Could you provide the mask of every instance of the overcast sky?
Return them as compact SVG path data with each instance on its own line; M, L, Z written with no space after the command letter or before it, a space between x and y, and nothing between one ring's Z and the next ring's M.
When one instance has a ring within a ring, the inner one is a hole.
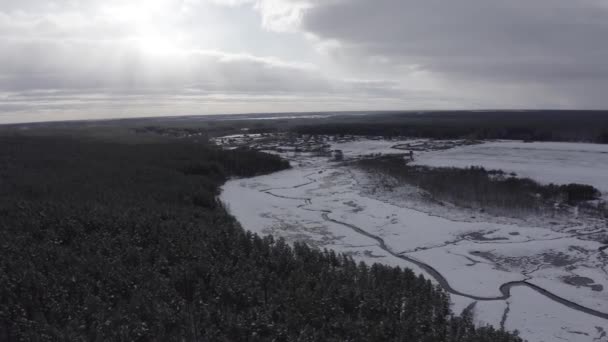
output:
M0 123L64 119L140 116L336 110L549 108L608 109L608 0L128 0L0 0Z

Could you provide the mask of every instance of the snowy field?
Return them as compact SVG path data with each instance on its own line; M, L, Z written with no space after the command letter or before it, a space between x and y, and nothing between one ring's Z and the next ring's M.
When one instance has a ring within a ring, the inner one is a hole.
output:
M254 232L285 238L288 242L303 241L320 248L328 248L351 255L356 260L411 268L446 288L451 294L454 311L458 313L468 306L474 304L475 319L480 325L489 324L507 329L520 331L522 337L530 341L608 341L608 255L598 249L603 245L580 237L598 230L582 222L565 230L548 228L531 224L511 223L507 220L468 220L442 216L437 208L418 206L413 207L400 199L398 188L387 192L378 186L378 191L370 192L377 180L363 172L333 161L330 157L308 152L294 153L290 146L281 146L282 155L292 160L292 169L264 176L229 181L223 188L221 199L245 228ZM386 141L354 139L350 141L323 141L315 143L331 145L332 150L342 150L346 159L369 154L404 154L403 150L392 147L417 141ZM577 152L580 144L559 144L560 148L550 144L554 163L560 160L554 154ZM478 148L485 145L458 147L447 151L422 152L421 160L432 160L434 155L446 155L450 152ZM534 286L549 292L550 296L542 294ZM502 287L509 283L514 285L507 290ZM562 165L577 166L565 160ZM302 146L300 141L290 143ZM550 170L556 175L560 170Z
M442 151L432 151L419 154L416 159L417 164L437 167L442 166L464 167L473 166L482 166L488 169L499 169L509 172L514 172L520 177L527 177L543 183L554 183L559 184L576 183L592 185L601 190L604 194L608 194L608 145L577 143L540 142L528 143L513 141L499 141L475 145L464 146Z

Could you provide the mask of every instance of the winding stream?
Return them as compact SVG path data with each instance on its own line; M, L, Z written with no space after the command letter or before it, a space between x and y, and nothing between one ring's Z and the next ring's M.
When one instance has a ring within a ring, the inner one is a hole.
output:
M272 193L272 190L287 189L293 189L314 183L317 180L311 179L309 174L305 177L309 182L290 187L274 188L261 190L259 191L271 196L288 199L305 201L297 207L310 211L320 212L323 220L346 227L360 234L376 241L381 249L395 257L414 264L426 271L448 293L464 297L478 301L491 301L506 300L511 297L511 289L515 287L527 287L546 297L571 309L604 319L608 320L608 313L595 310L581 305L557 295L539 286L524 280L508 282L501 285L499 289L501 296L489 297L485 297L464 293L453 288L445 277L431 265L411 257L394 252L385 242L381 237L370 233L355 225L334 219L329 216L333 212L330 210L317 210L304 207L311 205L313 198L293 197L283 196ZM607 245L599 249L602 251L608 248Z
M511 288L520 286L529 288L543 295L548 298L572 309L605 319L608 319L608 313L601 312L578 304L569 300L554 294L546 290L541 287L526 281L515 281L502 284L499 289L502 295L495 297L482 297L464 293L453 288L444 276L434 268L428 264L413 258L395 253L385 243L383 239L364 230L354 225L330 218L328 212L323 212L322 216L324 220L345 226L359 233L375 240L379 243L379 247L388 253L393 256L412 263L423 269L439 283L441 287L451 294L457 295L480 301L487 301L506 300L511 297Z

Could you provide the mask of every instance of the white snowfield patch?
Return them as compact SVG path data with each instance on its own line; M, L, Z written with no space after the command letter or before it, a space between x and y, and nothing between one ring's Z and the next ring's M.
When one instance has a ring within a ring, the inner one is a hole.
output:
M594 186L604 193L608 194L608 145L577 143L538 142L528 143L513 141L499 141L476 145L462 146L447 150L426 152L418 155L414 164L438 167L460 167L481 166L487 169L498 169L508 172L514 172L520 177L527 177L542 183L566 184L571 183L587 184Z
M402 149L395 148L396 146L406 144L413 144L423 140L358 140L340 143L334 143L330 145L333 150L341 150L344 154L345 157L356 157L374 154L374 155L379 154L385 155L394 154L405 154L410 152Z
M478 326L485 326L489 325L500 328L504 327L505 321L503 321L505 316L505 311L508 307L508 301L487 301L485 302L476 302L473 311L473 316L474 320ZM508 329L511 330L516 330L514 329Z
M498 290L502 284L514 281L521 281L526 279L525 275L515 272L509 272L498 268L495 264L468 254L468 250L470 250L470 245L461 246L457 245L455 246L439 248L408 254L408 255L431 265L444 276L452 287L461 292L466 294L484 297L500 297L502 293Z
M409 208L397 198L404 193L397 190L386 192L374 197L370 188L381 188L374 177L313 154L285 152L280 154L290 158L293 169L253 178L232 180L224 184L221 199L244 228L260 234L269 234L285 238L288 242L303 241L319 248L326 248L351 255L355 260L410 268L439 284L442 280L428 268L406 258L411 258L433 268L454 290L465 295L452 295L452 308L457 313L473 304L474 319L479 324L521 331L521 336L529 341L556 341L607 342L608 320L579 311L557 302L525 286L511 287L511 297L505 300L500 289L503 284L515 281L527 281L565 299L601 312L608 312L608 255L599 251L600 243L580 238L597 227L569 225L568 229L554 229L524 223L509 224L507 218L487 223L478 219L468 222L469 212L442 218L437 210L425 211L423 206ZM340 144L346 157L389 152L395 141L382 142L361 140ZM566 149L554 147L547 149L561 153Z
M306 199L317 189L310 185L317 183L313 176L321 176L320 172L327 172L320 169L310 169L304 170L294 169L273 174L242 180L235 180L227 182L222 189L221 199L226 205L229 211L242 224L244 228L261 235L270 235L283 238L288 242L302 241L320 248L326 248L350 255L357 261L366 261L369 265L377 262L388 265L411 268L417 273L422 274L423 270L382 250L374 239L356 233L351 229L324 219L322 214L331 207L339 206L338 201L334 198L329 197L323 206ZM297 176L306 176L303 180Z
M608 342L608 325L605 319L598 318L570 309L539 295L529 288L517 287L512 290L512 296L509 300L509 314L504 326L508 330L518 330L521 336L532 342L553 342L558 341L581 342Z

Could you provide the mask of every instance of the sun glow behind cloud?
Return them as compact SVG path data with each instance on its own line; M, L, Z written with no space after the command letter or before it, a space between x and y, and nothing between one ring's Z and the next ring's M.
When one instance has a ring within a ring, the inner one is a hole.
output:
M145 54L156 55L165 55L177 52L178 50L188 48L185 45L185 33L178 30L171 23L175 18L176 9L171 7L174 1L158 0L146 0L142 1L106 5L102 8L101 12L109 21L116 22L116 24L126 28L127 39L131 42Z
M43 1L38 0L0 0L0 122L19 121L21 116L35 118L37 114L65 118L65 113L73 113L73 117L155 115L298 110L508 108L598 108L606 106L605 88L608 83L607 44L601 44L608 33L608 12L594 0L579 2L564 0L520 0L489 2L482 0L451 2L416 0L96 0Z

